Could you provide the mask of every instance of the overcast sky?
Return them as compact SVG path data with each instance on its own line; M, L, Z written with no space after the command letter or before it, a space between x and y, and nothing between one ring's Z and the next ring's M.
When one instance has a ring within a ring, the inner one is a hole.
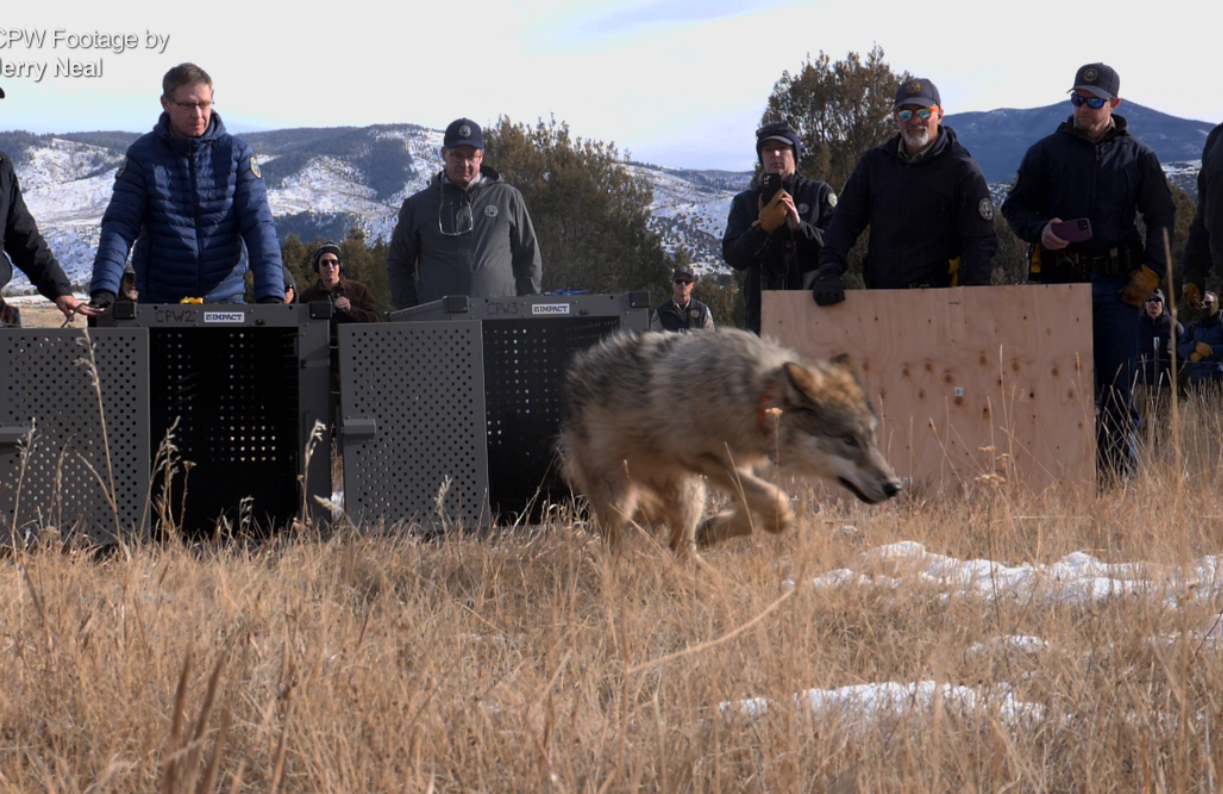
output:
M375 3L368 0L323 3L155 2L108 3L67 1L7 3L0 24L0 85L9 97L0 103L0 129L57 132L111 129L146 132L157 121L161 75L174 64L192 60L210 72L216 85L216 108L231 131L407 122L440 128L461 115L486 123L503 114L519 122L555 115L580 135L613 142L639 159L670 166L746 170L753 164L753 133L773 84L785 70L798 71L806 54L824 50L836 59L881 45L892 68L933 79L949 112L1033 107L1063 100L1078 65L1099 59L1119 70L1123 96L1166 113L1218 123L1223 120L1223 92L1215 84L1219 12L1206 3L1170 0L1131 14L1125 6L1031 0L1027 2L785 2L724 0L629 2L546 0ZM68 36L98 33L137 36L137 49L118 54L112 49L70 49ZM53 76L61 58L102 67L102 77ZM12 37L24 31L47 31L41 48ZM146 48L149 32L169 39L162 52ZM10 71L47 66L42 81Z

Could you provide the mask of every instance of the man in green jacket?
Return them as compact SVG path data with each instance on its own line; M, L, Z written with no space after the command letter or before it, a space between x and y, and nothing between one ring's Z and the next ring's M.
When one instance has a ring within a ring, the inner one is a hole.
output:
M425 189L409 197L402 206L392 238L386 266L393 307L406 308L452 295L479 297L502 297L537 294L541 291L541 259L535 233L521 193L501 180L500 174L482 162L484 143L481 129L473 120L462 118L450 123L445 133L442 152L445 167Z

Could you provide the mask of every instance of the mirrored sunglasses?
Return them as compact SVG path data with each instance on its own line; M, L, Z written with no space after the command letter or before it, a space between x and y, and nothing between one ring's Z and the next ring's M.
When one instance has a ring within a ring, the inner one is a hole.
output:
M907 109L896 112L897 118L901 123L907 123L916 115L920 120L925 121L929 119L932 115L932 110L929 108L921 108L915 111Z
M1085 104L1091 109L1097 110L1103 107L1109 101L1102 98L1093 96L1089 97L1085 97L1078 95L1072 95L1070 99L1074 107L1080 107Z

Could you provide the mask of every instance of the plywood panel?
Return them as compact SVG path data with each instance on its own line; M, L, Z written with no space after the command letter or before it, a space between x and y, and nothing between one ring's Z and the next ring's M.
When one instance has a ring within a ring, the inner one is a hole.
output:
M1038 489L1058 481L1088 485L1094 484L1094 413L1090 285L1074 284L911 290L849 291L845 303L818 308L807 291L766 291L762 299L762 334L808 355L823 357L848 352L880 417L880 443L898 474L916 481L943 485L974 480L984 474L1000 474Z

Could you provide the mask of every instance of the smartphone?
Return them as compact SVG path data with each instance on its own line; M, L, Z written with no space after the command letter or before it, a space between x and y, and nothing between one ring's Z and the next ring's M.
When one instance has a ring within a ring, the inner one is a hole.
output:
M1053 224L1050 230L1059 238L1068 242L1080 242L1092 239L1092 231L1089 219L1085 218L1072 220Z
M770 204L776 193L783 189L782 182L782 175L773 173L767 173L761 175L761 198L764 205Z

